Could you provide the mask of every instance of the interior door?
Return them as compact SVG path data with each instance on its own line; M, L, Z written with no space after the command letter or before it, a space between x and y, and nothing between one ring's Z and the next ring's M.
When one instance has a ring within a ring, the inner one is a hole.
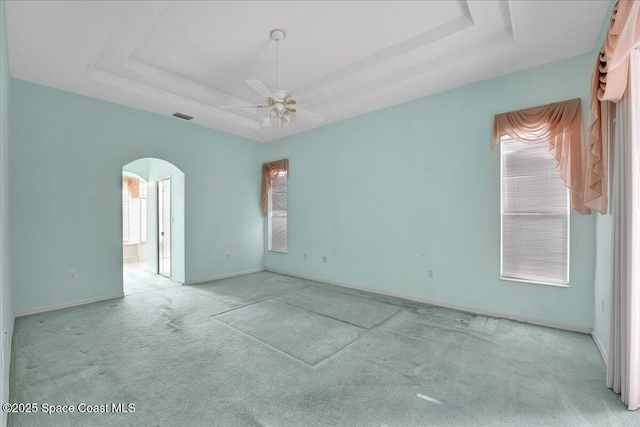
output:
M171 278L171 191L170 178L158 180L157 190L158 192L158 222L158 268L159 274Z

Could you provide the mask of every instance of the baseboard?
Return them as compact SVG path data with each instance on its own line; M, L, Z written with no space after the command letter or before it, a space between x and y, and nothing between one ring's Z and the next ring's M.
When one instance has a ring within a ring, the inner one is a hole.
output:
M255 269L247 270L237 272L220 275L214 276L208 278L192 280L184 282L185 285L193 285L222 279L249 274L265 271L265 268L259 268Z
M124 298L124 293L119 293L119 294L83 300L60 304L47 306L26 310L15 311L14 314L15 318L35 314L42 313L50 311L72 307L82 305L108 300L120 298Z
M269 268L264 269L274 273L282 274L325 283L337 286L386 296L414 302L452 309L473 314L496 318L500 318L547 327L590 335L593 329L574 325L534 318L484 310L466 306L451 304L434 300L410 297L404 295L385 292L343 283L307 276Z
M0 386L4 388L6 384L6 393L4 396L4 400L2 404L10 402L10 394L9 381L11 362L12 348L12 344L15 321L15 316L12 316L11 324L8 330L9 337L8 340L7 358L4 361L5 368L4 371L6 378L2 377L2 383ZM6 427L8 422L8 414L3 411L0 413L1 419L1 423L2 427Z
M606 366L608 366L608 355L603 346L596 333L592 329L591 336L601 355Z

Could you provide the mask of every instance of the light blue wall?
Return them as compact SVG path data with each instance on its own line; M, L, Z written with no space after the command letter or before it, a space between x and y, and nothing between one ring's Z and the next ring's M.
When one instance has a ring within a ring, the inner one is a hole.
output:
M9 122L9 89L10 84L5 17L5 2L0 0L0 335L0 350L2 361L1 365L0 403L7 402L9 393L9 380L10 348L13 325L13 314L12 297L9 278L9 263L8 240L9 236L8 215L8 185L9 177L8 170ZM0 417L1 425L5 424L6 414L2 413Z
M606 215L598 215L596 223L596 258L594 296L594 310L595 314L593 330L604 350L608 355L610 333L611 299L612 259L612 217L610 213Z
M265 257L266 268L409 297L587 328L592 328L594 315L595 216L571 215L571 253L570 288L563 288L499 280L500 252L500 153L489 148L494 114L578 97L582 98L583 116L586 124L593 55L586 54L525 71L474 84L340 122L279 140L265 146L264 161L287 157L290 161L289 193L289 252L285 254L268 252ZM428 279L428 269L434 269L435 279Z
M21 167L13 169L10 184L12 236L10 259L14 298L14 308L17 312L118 294L122 290L121 219L121 183L122 166L136 159L150 157L166 160L185 172L185 279L190 283L236 272L263 268L263 223L259 210L261 147L259 143L181 121L13 79L10 100L12 114L10 162ZM68 281L68 269L77 269L77 281ZM227 252L232 254L230 261L224 258Z

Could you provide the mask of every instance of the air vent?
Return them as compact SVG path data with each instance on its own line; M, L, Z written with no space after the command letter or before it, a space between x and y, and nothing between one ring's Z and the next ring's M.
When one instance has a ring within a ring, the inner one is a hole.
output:
M188 121L193 119L193 117L185 114L179 113L174 113L173 116L181 119L186 120Z

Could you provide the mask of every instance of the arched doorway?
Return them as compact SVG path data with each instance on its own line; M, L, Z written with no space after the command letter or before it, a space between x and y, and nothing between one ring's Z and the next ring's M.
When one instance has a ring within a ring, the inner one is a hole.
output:
M141 158L123 166L123 199L122 212L123 250L123 272L124 294L128 294L174 286L185 282L184 232L185 226L185 175L179 168L167 161L154 158Z

